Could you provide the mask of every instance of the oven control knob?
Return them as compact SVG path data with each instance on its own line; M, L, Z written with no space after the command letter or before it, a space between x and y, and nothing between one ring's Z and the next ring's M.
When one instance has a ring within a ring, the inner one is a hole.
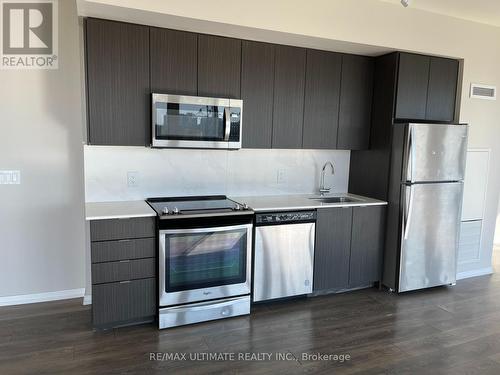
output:
M174 207L172 211L172 214L176 215L180 213L179 209L176 207Z
M164 215L168 215L170 212L168 208L169 207L164 207L162 211L162 212Z
M243 210L248 210L249 208L249 207L246 203L244 204L243 205Z
M234 210L238 211L242 209L240 205L238 204L236 204L234 208Z

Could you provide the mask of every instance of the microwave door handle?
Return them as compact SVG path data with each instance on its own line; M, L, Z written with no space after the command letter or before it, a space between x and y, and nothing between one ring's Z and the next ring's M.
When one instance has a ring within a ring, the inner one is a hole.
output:
M228 107L225 107L224 110L225 126L225 130L224 141L229 141L230 131L230 124L231 126L230 117L230 112Z

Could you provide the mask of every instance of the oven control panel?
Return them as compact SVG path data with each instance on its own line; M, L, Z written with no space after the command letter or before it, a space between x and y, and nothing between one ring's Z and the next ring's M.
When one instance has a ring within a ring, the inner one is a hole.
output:
M256 224L278 224L283 223L306 222L316 221L316 211L295 211L293 212L285 212L265 213L256 215Z

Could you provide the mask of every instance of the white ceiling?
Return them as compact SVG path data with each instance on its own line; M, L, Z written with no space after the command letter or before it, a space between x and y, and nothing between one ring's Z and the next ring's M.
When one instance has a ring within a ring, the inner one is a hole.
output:
M409 8L413 8L467 20L491 25L500 27L500 0L410 0ZM400 0L379 0L382 1L397 4L402 7Z

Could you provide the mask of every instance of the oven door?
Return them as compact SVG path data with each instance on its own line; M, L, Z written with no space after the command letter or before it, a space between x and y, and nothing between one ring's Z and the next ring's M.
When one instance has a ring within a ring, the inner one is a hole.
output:
M167 306L248 294L250 293L251 263L252 224L204 228L159 230L159 300L160 306Z
M226 99L160 94L153 93L152 98L152 147L206 148L229 148L231 125L230 100Z

